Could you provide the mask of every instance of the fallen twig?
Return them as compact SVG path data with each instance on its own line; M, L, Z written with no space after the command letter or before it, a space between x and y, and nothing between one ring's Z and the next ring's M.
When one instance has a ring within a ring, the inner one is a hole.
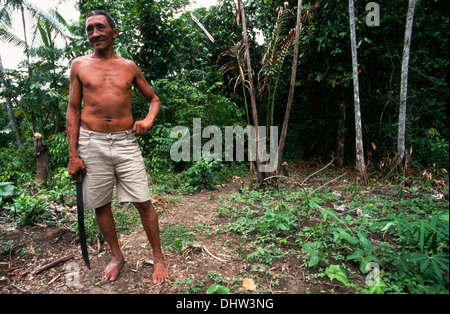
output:
M206 247L207 246L203 246L203 248L209 255L218 260L222 262L226 262L226 260L220 259L221 258L215 256L210 252L209 251Z
M69 255L54 261L50 263L37 268L35 271L35 274L38 274L50 268L54 267L59 264L73 258L73 255Z
M301 184L302 187L303 185L308 179L312 177L316 174L326 169L327 168L334 162L335 159L332 155L332 160L325 166L322 168L311 174L305 179L303 181Z
M46 284L47 286L51 284L59 278L60 278L61 274L59 274L52 279Z
M310 193L309 193L308 197L310 196L318 190L331 183L339 179L345 175L347 174L345 173L329 181L315 189Z
M11 286L24 293L25 293L29 292L20 288L14 284L11 284Z

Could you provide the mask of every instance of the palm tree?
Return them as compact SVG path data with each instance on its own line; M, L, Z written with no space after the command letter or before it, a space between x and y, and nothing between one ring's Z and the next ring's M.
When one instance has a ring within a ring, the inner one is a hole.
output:
M0 38L4 39L8 42L18 46L17 36L14 40L9 30L11 29L11 16L14 11L19 11L21 15L24 40L19 43L24 49L25 54L27 58L27 64L30 64L29 46L28 41L26 20L25 16L25 12L29 13L35 22L33 26L35 34L37 32L39 21L43 19L48 21L53 30L64 36L67 30L67 25L64 20L54 9L49 12L46 12L34 5L24 0L0 0L3 5L0 11L0 34ZM4 19L6 23L2 23Z
M19 147L22 146L22 142L19 130L13 113L12 106L11 97L10 97L6 82L6 78L4 74L2 61L1 54L0 56L0 85L2 85L3 91L3 95L6 101L6 105L8 117L10 121L11 128L15 136L16 140L17 143Z
M25 42L19 38L11 32L12 24L10 15L6 5L0 9L0 40L4 42L12 44L19 47L26 47ZM11 128L15 136L16 141L18 146L22 146L22 142L19 130L13 113L11 97L8 88L7 80L4 72L2 59L0 54L0 84L3 90L3 95L6 101L6 105L8 117L10 121Z
M64 37L67 32L67 24L61 16L54 10L52 10L48 13L44 11L32 4L24 0L0 0L0 4L2 4L0 11L0 40L6 43L10 43L17 47L23 48L25 53L28 66L30 63L30 47L28 43L26 19L25 16L25 12L29 12L35 21L34 28L34 34L37 34L40 26L44 20L50 28L58 34ZM4 96L6 100L7 111L11 126L18 144L20 147L22 143L19 130L13 114L11 98L8 88L8 82L3 70L3 67L0 55L0 83L3 87ZM12 21L11 17L13 12L19 11L21 15L24 40L21 39L12 33ZM31 77L31 67L28 67L29 74Z

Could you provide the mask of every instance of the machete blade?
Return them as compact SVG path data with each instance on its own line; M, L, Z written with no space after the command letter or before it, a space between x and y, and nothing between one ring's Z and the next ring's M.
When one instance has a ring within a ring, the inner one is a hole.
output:
M79 235L81 247L82 255L86 265L90 270L90 265L87 247L85 230L84 219L84 203L83 198L82 179L82 175L80 171L77 176L76 187L77 203L78 225Z

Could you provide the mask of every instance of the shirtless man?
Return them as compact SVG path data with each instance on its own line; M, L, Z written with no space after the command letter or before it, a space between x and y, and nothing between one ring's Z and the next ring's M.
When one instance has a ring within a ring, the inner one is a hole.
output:
M132 202L139 212L143 226L153 250L154 265L153 284L161 283L167 278L168 272L160 245L158 217L150 199L147 179L142 156L133 133L143 135L151 128L160 109L160 101L135 63L118 56L114 51L113 44L119 32L110 16L104 11L93 11L88 16L86 23L87 38L95 50L92 54L75 59L72 63L70 74L70 91L67 115L66 130L69 148L69 161L68 170L74 180L80 171L84 174L83 185L86 208L95 208L97 223L112 251L112 259L102 274L102 281L115 281L125 260L119 246L111 208L112 188L116 183L119 202ZM132 84L150 103L149 111L145 119L134 122L131 109L132 101ZM84 106L82 110L82 99Z

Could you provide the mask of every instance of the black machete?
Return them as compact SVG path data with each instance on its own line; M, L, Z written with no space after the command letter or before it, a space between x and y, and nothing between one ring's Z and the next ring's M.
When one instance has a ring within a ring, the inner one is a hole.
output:
M80 170L77 176L76 185L77 203L78 223L79 237L81 246L82 254L86 266L90 269L90 265L88 253L87 248L85 231L84 218L84 203L83 199L82 178L82 174Z

